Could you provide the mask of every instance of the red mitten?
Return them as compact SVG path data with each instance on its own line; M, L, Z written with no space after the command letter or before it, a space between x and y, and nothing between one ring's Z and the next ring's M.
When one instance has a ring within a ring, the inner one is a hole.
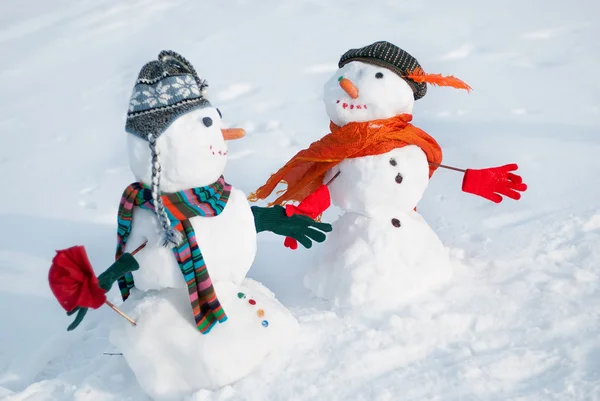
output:
M299 204L297 206L288 204L285 208L287 217L297 214L305 215L313 219L315 219L327 209L331 204L329 191L327 185L323 184L316 190L308 196ZM284 241L285 246L293 250L297 249L297 242L294 238L286 237Z
M106 295L104 290L99 286L98 279L93 270L83 246L76 246L63 250L57 251L50 268L48 278L50 287L53 293L60 304L68 313L77 307L96 309L103 305L106 300Z
M509 164L503 166L477 170L471 169L467 169L463 178L462 191L477 195L499 204L503 199L501 195L506 196L515 200L519 200L521 195L518 191L526 191L527 187L520 176L510 172L518 169L518 164Z

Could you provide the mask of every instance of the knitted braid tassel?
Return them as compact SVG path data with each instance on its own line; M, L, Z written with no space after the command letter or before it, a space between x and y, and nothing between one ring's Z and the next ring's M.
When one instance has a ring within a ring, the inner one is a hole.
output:
M172 227L160 195L160 177L162 169L159 160L159 156L156 147L156 137L149 133L148 139L152 157L152 195L157 216L162 229L162 233L160 239L160 243L163 247L170 248L177 246L183 241L183 236L179 231Z

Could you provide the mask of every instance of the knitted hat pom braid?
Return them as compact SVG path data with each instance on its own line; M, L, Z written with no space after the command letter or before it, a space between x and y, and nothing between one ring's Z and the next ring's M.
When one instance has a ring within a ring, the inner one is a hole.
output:
M183 238L182 234L174 228L171 227L171 223L164 206L160 192L160 184L161 166L159 160L159 156L156 147L156 137L152 134L148 134L148 140L152 158L152 184L151 188L155 209L162 229L162 233L160 241L164 247L178 246L182 242Z

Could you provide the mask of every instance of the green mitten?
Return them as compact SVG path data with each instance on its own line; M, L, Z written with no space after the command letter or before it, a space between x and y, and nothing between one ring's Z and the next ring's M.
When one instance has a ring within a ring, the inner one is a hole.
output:
M251 207L254 217L257 234L263 231L270 231L281 236L292 237L302 244L306 248L311 248L313 240L320 243L326 239L324 232L332 232L332 227L330 224L318 222L305 215L296 214L291 216L287 216L285 210L282 206L277 205L269 208L255 206Z
M126 273L138 270L140 265L130 253L125 253L104 272L98 276L98 282L100 287L106 292L108 292L116 281ZM77 313L75 320L68 326L67 331L72 331L81 323L88 311L88 308L83 308L77 307L66 314L70 316Z
M87 313L88 309L89 308L84 308L76 307L76 308L69 312L67 312L67 315L70 316L76 312L77 312L77 314L75 320L68 326L67 331L71 331L75 329L81 322Z
M109 267L105 272L101 273L98 277L99 286L107 292L111 289L112 285L122 276L129 272L135 271L139 269L139 265L135 258L129 253L125 253L120 256L118 260Z

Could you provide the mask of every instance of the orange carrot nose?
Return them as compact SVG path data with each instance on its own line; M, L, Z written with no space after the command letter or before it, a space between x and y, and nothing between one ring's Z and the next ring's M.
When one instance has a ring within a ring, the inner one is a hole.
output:
M346 78L342 78L339 82L339 84L344 91L353 99L359 98L358 97L359 92L357 87L350 80Z
M244 129L238 128L231 128L227 129L221 129L223 137L226 140L233 140L238 139L244 137L246 133Z

